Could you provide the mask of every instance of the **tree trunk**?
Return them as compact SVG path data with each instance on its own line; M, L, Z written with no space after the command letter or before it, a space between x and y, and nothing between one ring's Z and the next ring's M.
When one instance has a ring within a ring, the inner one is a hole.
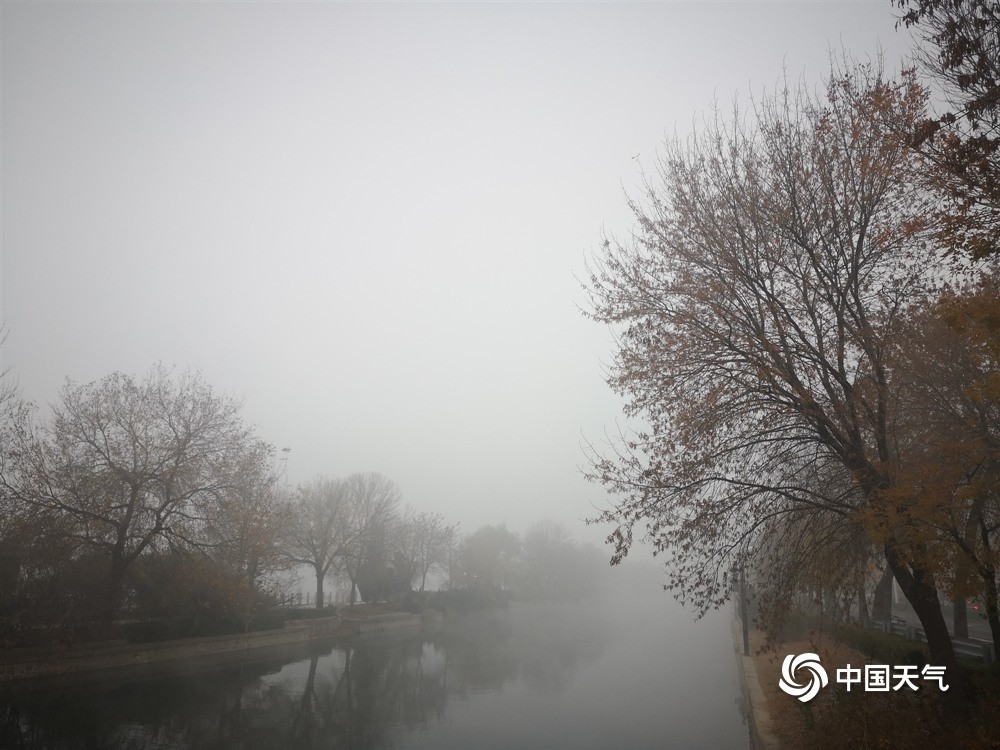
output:
M350 593L350 605L354 606L356 602L357 585L356 584L353 577L350 577L351 588Z
M323 609L324 591L324 587L325 573L320 566L315 566L316 582L316 609Z
M874 590L872 610L872 619L887 622L890 620L892 609L892 595L893 575L891 567L887 565L881 577Z
M749 618L746 581L745 574L745 568L741 568L740 579L740 594L739 598L740 604L740 613L742 629L743 647L743 655L750 655L749 640Z
M955 593L952 598L952 603L954 608L953 621L953 636L961 638L968 638L968 619L965 598L962 594Z
M867 538L863 537L858 542L859 549L857 565L855 594L857 601L857 621L859 626L865 628L869 626L869 612L866 588L866 574L869 568L870 551ZM850 620L850 611L847 612L848 618Z
M986 582L986 588L984 600L984 604L987 616L990 626L992 639L996 649L1000 652L1000 610L997 609L1000 604L1000 597L995 580Z
M859 576L857 587L857 592L858 622L861 627L868 627L869 623L867 600L863 577Z
M919 567L906 565L895 552L890 543L886 543L884 548L887 561L905 596L919 618L925 634L930 655L930 664L945 667L949 689L945 694L945 702L951 715L960 718L967 710L972 698L971 687L958 667L952 643L935 588L926 572Z
M124 587L124 580L126 565L123 559L119 555L112 553L111 567L105 601L100 616L101 624L105 629L110 628L117 616L121 601L122 592Z
M824 609L834 625L838 622L838 612L836 590L833 589L828 591L824 591L822 595L825 600Z

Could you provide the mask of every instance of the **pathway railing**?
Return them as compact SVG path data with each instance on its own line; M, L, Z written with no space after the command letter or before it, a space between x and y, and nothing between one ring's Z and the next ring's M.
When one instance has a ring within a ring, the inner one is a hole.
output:
M988 665L997 661L994 642L976 638L960 638L952 636L952 644L957 656L982 661ZM927 639L924 631L921 627L897 620L883 621L876 620L871 623L873 627L886 633L900 635L909 639L926 643Z

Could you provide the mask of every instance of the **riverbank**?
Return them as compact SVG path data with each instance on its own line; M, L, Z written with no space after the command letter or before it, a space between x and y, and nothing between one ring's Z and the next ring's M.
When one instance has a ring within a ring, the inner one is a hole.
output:
M424 620L420 615L396 612L378 613L348 611L342 615L290 621L281 629L147 643L110 642L72 645L58 645L0 651L0 690L7 691L25 683L42 683L105 675L116 677L132 673L160 673L237 662L271 651L302 649L312 642L422 627Z
M775 733L767 691L761 681L758 669L758 657L754 657L755 651L753 639L751 643L750 655L744 655L743 650L741 623L735 615L732 620L732 630L737 664L744 702L747 714L751 738L751 747L755 750L781 750L782 746Z
M837 750L862 747L930 747L1000 748L1000 675L995 667L970 662L959 665L977 697L965 715L949 716L943 693L931 679L916 679L916 689L859 689L850 692L834 675L847 664L862 670L866 664L891 665L910 664L915 669L923 663L919 651L903 652L907 642L884 644L893 637L879 634L857 648L845 642L843 633L812 629L766 651L764 635L757 630L750 633L750 656L743 656L739 622L733 618L733 634L750 722L754 748L772 750L784 748L810 748L814 750ZM814 699L805 704L779 690L782 662L788 654L816 653L828 673L829 683Z
M763 731L754 735L754 750L781 750L785 748L816 747L818 742L817 730L805 716L803 705L796 699L780 690L781 666L785 655L811 652L819 654L821 662L828 664L864 663L864 656L822 631L814 631L807 637L783 643L777 651L766 649L764 633L753 629L750 634L750 656L742 656L743 661L752 664L746 680L755 683L759 698L753 702L754 718Z

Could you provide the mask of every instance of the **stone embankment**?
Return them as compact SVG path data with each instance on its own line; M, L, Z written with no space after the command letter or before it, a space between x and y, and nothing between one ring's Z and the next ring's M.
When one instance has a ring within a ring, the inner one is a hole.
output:
M749 725L752 750L781 750L781 745L775 733L766 695L759 678L754 657L743 653L743 644L741 626L737 616L732 619L733 636L737 663Z
M0 651L0 687L8 687L28 681L39 682L105 673L118 674L137 672L167 672L187 667L198 668L258 657L268 652L302 648L317 640L419 628L423 622L421 616L405 613L391 613L364 617L338 616L290 622L281 630L276 630L139 644L120 642L45 647Z

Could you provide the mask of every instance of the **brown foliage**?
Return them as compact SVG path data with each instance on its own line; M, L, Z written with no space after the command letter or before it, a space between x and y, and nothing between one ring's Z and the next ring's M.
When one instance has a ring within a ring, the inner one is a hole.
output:
M924 69L943 89L950 109L942 114L919 121L914 132L914 142L938 167L927 173L928 183L944 197L944 204L935 210L940 236L946 247L978 258L997 253L1000 246L1000 10L995 3L976 0L895 0L904 12L901 21L922 36L926 45L918 55Z
M890 501L872 525L874 529L905 529L928 540L922 547L928 564L946 572L944 584L952 595L983 597L996 635L1000 641L1000 618L997 614L997 532L1000 527L1000 499L995 488L1000 477L1000 294L996 277L986 276L971 288L946 291L935 305L912 312L892 346L895 368L894 391L901 404L895 427L900 458Z
M956 271L934 255L931 195L919 186L927 162L911 148L911 133L926 116L926 94L909 71L893 82L868 65L832 75L822 95L785 89L757 103L751 115L713 124L686 143L670 142L660 165L661 184L650 187L646 204L632 203L640 229L631 243L605 241L603 257L592 272L593 318L615 327L620 346L609 383L621 394L634 424L612 456L595 455L591 478L606 485L617 499L597 520L614 524L615 561L628 552L637 525L645 525L644 537L669 558L670 587L704 609L728 598L734 571L769 553L797 555L782 565L759 566L764 573L793 570L816 557L842 565L831 544L776 546L775 534L795 529L863 551L869 525L880 533L886 559L924 626L936 663L955 664L937 597L934 567L924 524L897 523L902 408L893 377L892 345L910 312L927 303ZM907 511L921 514L928 509L908 502Z
M673 142L661 164L662 186L650 187L648 206L633 204L641 231L632 244L606 242L604 256L592 275L593 317L618 329L620 346L610 383L626 400L626 413L645 425L625 437L616 456L596 457L592 478L607 485L621 500L600 519L615 523L616 559L628 552L636 524L646 523L646 537L672 560L672 586L704 607L728 596L732 560L750 555L757 537L775 518L816 507L847 520L888 481L888 381L884 357L901 309L925 294L928 255L923 256L924 200L905 177L921 167L906 141L910 126L923 115L925 95L911 76L893 84L868 67L832 78L822 99L803 91L781 90L754 109L755 128L737 116L731 124L718 123L686 144Z

